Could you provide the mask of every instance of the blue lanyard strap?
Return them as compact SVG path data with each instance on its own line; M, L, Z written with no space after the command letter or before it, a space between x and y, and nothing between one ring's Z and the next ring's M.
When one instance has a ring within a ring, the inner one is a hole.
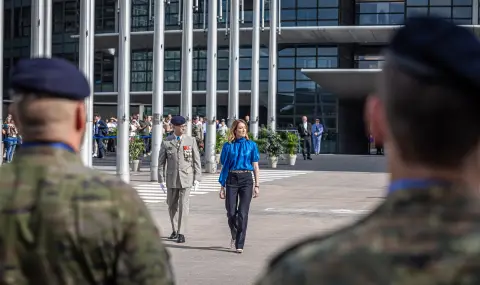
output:
M435 186L439 186L444 187L452 183L450 182L445 180L425 179L398 179L400 180L392 181L390 184L388 189L388 193L390 194L397 191L401 190L418 189L427 189Z
M60 142L24 142L21 146L22 149L37 147L41 146L53 148L62 149L75 153L74 149L70 146L64 143Z

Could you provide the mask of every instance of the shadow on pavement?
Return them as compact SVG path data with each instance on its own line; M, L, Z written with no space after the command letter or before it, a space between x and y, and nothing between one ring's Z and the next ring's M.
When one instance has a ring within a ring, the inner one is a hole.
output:
M231 250L231 249L224 247L213 246L205 247L184 246L180 245L175 245L167 243L164 243L165 247L168 248L190 249L199 250L205 250L216 251L232 253L236 253L236 252Z

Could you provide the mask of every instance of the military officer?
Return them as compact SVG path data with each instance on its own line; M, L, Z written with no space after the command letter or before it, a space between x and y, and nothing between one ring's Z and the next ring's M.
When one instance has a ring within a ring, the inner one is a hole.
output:
M480 284L480 199L478 193L480 180L480 43L474 34L465 28L455 25L450 21L437 18L419 17L407 20L404 27L399 29L385 53L385 60L375 95L368 97L366 105L366 118L372 135L388 149L388 164L391 175L386 198L370 215L347 227L327 235L312 237L287 249L272 261L266 272L256 285L361 284L433 285L438 284Z
M189 210L189 197L191 189L195 191L201 178L201 164L199 151L195 138L185 135L186 125L185 117L179 116L172 117L171 124L173 125L174 133L168 137L162 143L159 159L159 181L163 191L167 190L167 201L172 228L172 233L169 239L175 240L179 243L185 243L185 232Z
M84 99L90 95L89 84L83 74L71 62L54 58L33 58L19 61L11 73L11 97L13 102L9 107L17 123L24 142L13 163L0 167L0 263L2 268L0 276L0 284L174 284L169 256L160 239L160 235L146 207L134 189L116 178L84 166L78 153L85 134L86 117Z

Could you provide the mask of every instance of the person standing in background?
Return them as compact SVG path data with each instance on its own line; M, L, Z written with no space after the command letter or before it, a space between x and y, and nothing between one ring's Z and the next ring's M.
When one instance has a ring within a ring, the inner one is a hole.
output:
M317 118L315 121L315 124L312 126L313 138L314 149L315 155L319 155L319 154L321 151L321 145L322 135L324 131L324 127L323 126L320 122L320 119Z
M300 136L302 140L302 154L304 158L304 160L309 159L307 160L312 160L311 155L311 151L312 129L312 124L308 122L307 116L303 116L302 119L302 123L299 124L297 129Z

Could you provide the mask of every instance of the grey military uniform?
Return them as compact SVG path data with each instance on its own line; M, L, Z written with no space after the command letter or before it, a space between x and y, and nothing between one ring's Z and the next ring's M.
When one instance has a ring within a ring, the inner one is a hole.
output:
M186 225L189 209L189 196L191 188L195 181L200 181L201 177L201 167L200 154L195 139L184 134L179 141L176 136L172 135L163 140L159 157L159 183L166 183L167 191L167 202L169 209L169 213L173 231L183 234L185 233Z

